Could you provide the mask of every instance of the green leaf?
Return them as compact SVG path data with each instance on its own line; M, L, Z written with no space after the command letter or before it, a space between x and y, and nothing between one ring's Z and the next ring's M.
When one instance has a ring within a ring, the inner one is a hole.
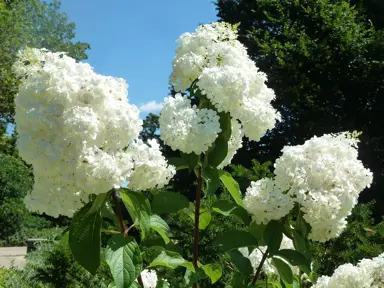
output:
M129 287L137 278L140 274L142 269L142 259L140 250L138 245L133 237L126 237L122 234L114 235L109 239L105 254L106 261L109 266L114 280L117 288L122 288Z
M188 269L193 270L193 265L192 263L187 261L179 254L175 252L164 250L150 263L151 264L147 267L152 267L159 266L166 267L172 269L174 269L180 266L185 267Z
M191 286L196 283L205 278L206 276L204 272L200 267L196 272L191 270L186 270L184 277L185 283L186 285ZM199 285L196 287L200 287Z
M172 165L176 167L176 170L188 169L189 167L189 163L186 162L185 159L177 157L173 157L175 158L168 158L167 160L169 165Z
M205 192L207 196L215 194L216 190L220 187L220 179L219 174L217 168L214 168L210 166L204 166L202 170L202 176L206 182L206 190Z
M147 198L141 193L122 188L123 189L119 189L120 195L123 201L123 202L135 223L138 222L140 227L141 233L141 238L144 239L149 232L151 227L150 223L151 207L149 202Z
M166 214L175 213L184 208L190 207L189 206L189 202L187 198L183 195L179 193L163 191L155 195L151 203L152 212L158 214Z
M90 214L95 213L100 210L102 209L103 205L106 201L107 197L108 197L112 194L108 193L104 193L96 196L95 200L93 202L92 206L89 210L88 213Z
M156 288L170 288L169 283L166 281L162 279L160 279L157 283Z
M302 265L306 267L309 273L305 272L306 273L309 275L310 271L310 262L306 259L304 255L299 252L295 250L287 249L282 249L275 253L276 256L279 256L283 258L289 262L292 266L297 266Z
M212 210L225 216L235 216L239 218L243 221L245 225L249 225L250 221L250 218L247 211L242 207L234 203L224 200L219 200L214 203L211 207Z
M231 284L233 288L246 288L248 287L247 282L247 277L239 273L234 273L231 280Z
M263 237L266 244L268 248L270 255L274 255L279 249L283 238L282 225L282 223L276 220L271 220L267 225L264 232Z
M100 258L101 236L100 232L101 228L101 214L100 210L97 210L93 213L89 213L94 203L90 202L74 214L69 230L69 246L76 261L93 275L99 266L100 262Z
M267 225L260 223L262 224L257 224L256 222L252 222L249 228L250 233L257 239L259 245L264 245L264 241L263 237L266 226Z
M308 259L312 258L311 257L311 254L309 241L305 238L299 233L296 230L292 230L293 242L295 249L301 253Z
M184 162L187 166L189 168L189 172L192 172L195 168L196 167L199 160L199 156L192 152L192 153L187 154L185 153L181 153L181 156L184 161Z
M199 226L198 226L200 230L204 230L209 224L211 222L211 218L212 218L211 214L208 210L204 208L200 208ZM195 206L193 203L189 203L189 207L184 209L183 211L188 215L193 222L195 221Z
M300 231L303 237L306 238L306 237L309 233L311 229L311 226L306 222L302 216L302 212L300 211L299 211L295 224L295 229Z
M234 200L238 205L242 207L244 206L241 197L241 193L239 185L233 178L230 173L227 172L223 170L221 170L219 171L220 179L231 195Z
M212 146L213 147L207 154L208 163L213 167L217 167L224 160L227 155L228 151L228 142L230 138L231 134L231 118L229 113L219 112L220 120L220 127L222 131L219 133L217 138Z
M243 247L253 246L257 246L257 241L249 232L242 230L231 230L223 232L215 241L215 244L219 245L222 250L227 251Z
M216 263L211 263L213 264L208 264L204 265L201 267L202 269L205 273L211 280L211 283L214 284L222 275L222 269L220 265Z
M159 216L155 214L150 216L150 225L152 229L159 233L159 234L163 239L166 245L167 244L168 244L170 240L169 241L170 232L171 234L170 229L167 223Z
M272 264L276 267L279 274L282 280L283 280L289 284L292 284L293 282L293 274L291 269L290 266L280 259L276 258L273 258L272 260Z
M236 267L239 271L241 273L245 276L247 276L247 277L253 273L253 268L249 258L245 257L240 251L234 249L234 250L227 251L231 258L231 261Z

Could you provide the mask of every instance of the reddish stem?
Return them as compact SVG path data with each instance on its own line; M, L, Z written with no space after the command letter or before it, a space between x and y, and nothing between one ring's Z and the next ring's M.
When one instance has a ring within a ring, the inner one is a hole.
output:
M202 189L202 174L201 167L199 167L198 170L197 180L196 195L195 211L194 232L194 239L193 260L193 264L196 271L197 271L198 267L198 254L199 228L200 208ZM194 284L193 287L196 288L198 284ZM200 161L202 157L200 155Z
M117 196L117 192L114 188L112 192L112 197L115 207L115 213L118 219L120 226L121 230L125 237L129 236L128 235L128 230L125 225L121 209L120 203ZM138 283L139 283L140 287L144 288L144 285L140 274L137 279Z

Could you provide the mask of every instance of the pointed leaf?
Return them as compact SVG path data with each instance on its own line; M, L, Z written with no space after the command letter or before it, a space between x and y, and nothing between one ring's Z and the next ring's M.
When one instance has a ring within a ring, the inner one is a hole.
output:
M267 225L260 223L262 224L257 224L256 222L252 222L249 228L250 233L257 239L259 245L264 245L264 242L263 237L266 226Z
M227 251L243 247L253 246L257 246L257 241L249 232L242 230L230 230L222 233L215 241L216 244L219 245L222 250Z
M170 240L169 239L170 233L170 229L167 223L159 216L155 214L150 216L150 224L152 229L159 233L159 234L163 239L166 245L167 244L168 244Z
M139 223L141 234L142 239L144 239L148 233L150 229L150 221L151 209L150 204L147 198L141 193L129 190L130 189L119 189L121 199L122 198L123 202L131 216L134 221Z
M220 179L229 192L236 203L242 207L244 206L241 197L241 193L239 185L233 178L230 173L229 173L225 171L221 170L219 171Z
M217 168L214 168L210 166L205 166L207 167L203 167L202 172L202 176L206 182L206 192L205 190L206 195L211 195L215 194L216 190L220 187L220 181L219 174Z
M155 195L151 203L152 212L158 214L166 214L175 213L184 208L190 207L189 206L189 202L187 198L183 195L179 193L163 191Z
M166 267L172 269L174 269L180 266L185 267L188 269L193 269L193 265L189 262L184 259L181 255L175 252L164 250L150 263L151 264L147 267L152 267L159 266Z
M203 208L200 209L199 225L200 226L198 226L200 230L204 230L209 224L211 222L211 218L212 218L211 214L207 209ZM193 203L189 203L189 207L184 209L183 211L189 216L192 221L195 221L195 206Z
M279 250L283 237L282 227L282 223L278 221L274 220L271 220L267 225L264 232L263 237L265 242L268 247L268 250L271 255L273 255Z
M106 250L105 259L109 266L115 283L117 288L121 288L130 287L134 282L140 274L142 269L142 259L140 250L138 245L133 237L125 237L122 233L117 235L113 235L108 242Z
M289 262L292 266L297 266L302 265L306 267L307 272L304 272L308 274L310 273L310 262L306 259L304 255L299 252L295 250L287 249L282 249L275 253L276 256L279 256L283 258Z
M230 113L226 113L223 112L219 113L220 119L220 127L222 131L219 133L213 145L213 148L207 153L208 161L208 162L211 166L216 167L220 164L221 164L227 155L228 151L228 142L230 138L231 134L231 118L229 114Z
M245 276L247 276L247 277L253 273L253 268L249 258L245 257L239 250L235 250L235 249L227 252L230 256L231 257L231 261L236 267L239 271L241 273Z
M293 274L291 269L290 266L280 259L276 258L273 258L272 260L272 264L276 267L279 274L282 280L283 280L289 284L292 284L293 282Z
M224 200L220 200L216 202L211 206L212 210L225 216L235 216L239 218L243 221L245 225L249 225L250 221L250 218L247 211L242 207L234 203Z
M211 283L214 284L222 275L222 269L220 265L216 263L211 263L213 264L208 264L204 265L201 267L207 276L211 279Z
M93 205L91 202L87 204L77 212L75 214L72 220L69 230L69 246L76 261L93 275L99 266L100 262L100 258L101 236L100 232L101 228L101 214L100 210L96 210L92 213L89 213Z
M177 157L173 157L175 158L168 158L167 160L169 165L172 165L176 167L176 170L188 169L189 168L189 164L185 161L185 159Z

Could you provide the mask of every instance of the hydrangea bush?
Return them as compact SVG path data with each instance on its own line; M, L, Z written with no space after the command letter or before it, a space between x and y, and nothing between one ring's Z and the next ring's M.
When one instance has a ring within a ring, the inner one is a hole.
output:
M23 159L33 167L35 177L34 190L24 199L29 210L54 216L63 215L73 217L69 232L69 244L76 261L93 274L100 264L101 233L111 233L104 256L115 281L109 287L170 287L166 279L157 279L156 267L185 269L185 284L197 288L200 280L207 277L214 283L222 277L222 267L217 263L200 263L199 258L199 231L208 227L212 212L241 219L245 227L241 230L224 231L216 241L217 247L231 259L234 275L226 287L305 287L312 284L316 287L335 287L349 277L358 277L365 286L354 285L349 287L383 287L383 256L370 260L363 260L357 267L347 264L339 267L332 277L320 277L317 283L311 270L311 254L308 241L326 241L340 235L346 224L346 218L356 204L360 192L372 182L372 174L357 158L357 135L346 132L315 137L298 146L286 146L275 163L274 177L252 182L243 197L237 182L224 170L242 144L243 136L254 142L266 136L280 118L279 113L271 106L275 92L266 85L267 77L248 56L246 49L237 39L236 28L225 23L200 25L195 32L180 35L169 82L178 93L173 97L166 97L160 116L160 138L175 151L179 151L179 157L165 159L156 140L141 141L138 137L142 125L138 109L127 102L128 86L124 80L96 74L88 64L80 63L62 53L53 53L45 50L27 49L21 51L13 70L22 80L16 100L17 145ZM193 242L193 259L184 259L173 247L178 245L162 215L185 212L194 221ZM196 198L194 204L178 192L160 191L180 169L187 169L196 175ZM215 194L220 186L233 197L233 201L218 200L208 209L199 208L203 196ZM104 220L113 214L122 231L107 231L103 229ZM122 215L119 198L123 201L133 222L127 224ZM147 241L152 229L160 235L162 244ZM134 226L140 230L140 238L132 237L130 231ZM151 251L143 256L143 246Z

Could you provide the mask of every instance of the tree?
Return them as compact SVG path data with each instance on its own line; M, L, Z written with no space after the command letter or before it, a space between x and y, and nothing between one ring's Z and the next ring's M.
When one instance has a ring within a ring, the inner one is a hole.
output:
M1 0L0 6L0 47L0 122L6 123L13 122L14 108L13 98L17 92L18 80L12 73L11 68L16 56L17 51L27 46L39 48L45 48L54 51L61 51L66 52L71 56L78 60L87 59L86 51L90 48L89 44L82 42L73 42L75 35L75 23L68 23L68 16L64 13L60 12L60 2L56 0L47 2L36 0L21 0L7 1Z
M383 35L380 30L375 30L368 21L369 17L350 5L349 1L341 0L334 1L328 0L297 0L293 1L277 0L273 1L265 0L220 0L216 2L219 19L231 23L240 23L239 28L240 41L248 48L248 52L261 70L268 74L268 85L275 90L276 96L275 106L282 115L282 122L259 143L246 143L245 147L238 152L235 162L249 165L250 159L245 156L245 152L257 155L260 161L267 161L278 156L282 147L287 144L294 145L301 144L312 136L349 130L357 130L362 131L360 150L361 158L374 173L375 179L372 188L363 193L363 200L378 199L378 208L384 200L381 191L384 186L384 149L384 134L380 124L383 112L384 79L380 75L384 74L384 56Z
M149 139L155 139L159 140L159 127L160 129L159 120L159 115L153 114L154 113L149 113L143 121L143 129L140 133L140 137L144 140L142 141L146 141Z
M21 229L23 225L23 222L27 214L27 211L23 202L22 199L32 188L33 180L31 170L19 159L12 156L0 153L0 201L1 205L0 218L0 239L3 240L12 235Z

